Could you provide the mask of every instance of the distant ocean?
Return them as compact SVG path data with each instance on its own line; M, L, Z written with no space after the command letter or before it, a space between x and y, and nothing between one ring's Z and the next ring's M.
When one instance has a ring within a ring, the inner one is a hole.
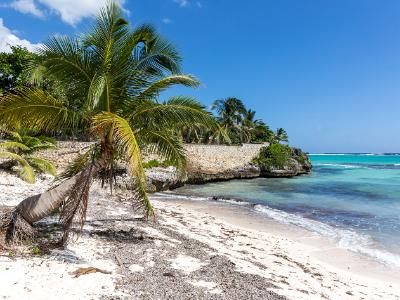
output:
M224 201L253 206L254 212L274 219L280 222L299 226L335 240L339 246L374 258L391 266L400 266L400 154L361 154L310 154L314 168L312 174L293 178L238 180L202 185L189 185L179 189L175 192L185 195L194 195L202 199L214 196L220 197Z

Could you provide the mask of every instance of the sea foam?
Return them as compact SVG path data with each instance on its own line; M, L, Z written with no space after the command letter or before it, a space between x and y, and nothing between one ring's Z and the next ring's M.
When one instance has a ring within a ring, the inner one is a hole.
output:
M327 224L313 220L294 214L271 208L265 205L257 205L253 208L257 211L281 223L291 225L295 225L306 229L328 238L336 242L339 247L358 253L368 256L388 265L400 267L400 256L396 255L385 250L376 248L374 242L370 236L357 233L351 230L336 228Z

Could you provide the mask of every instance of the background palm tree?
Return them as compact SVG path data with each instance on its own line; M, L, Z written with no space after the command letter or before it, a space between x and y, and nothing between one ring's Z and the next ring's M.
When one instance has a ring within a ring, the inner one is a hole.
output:
M221 126L229 136L233 143L242 143L242 136L241 123L243 119L243 115L246 114L246 109L243 103L240 99L229 97L229 98L217 100L213 102L211 109L216 110L217 114L217 118Z
M275 136L274 138L277 143L284 142L288 142L288 136L286 132L283 128L278 128L276 131Z
M174 46L164 39L150 25L144 25L132 30L122 16L121 10L116 4L112 3L101 11L89 33L76 38L54 36L45 43L39 52L40 59L33 63L31 69L32 79L38 82L43 78L49 78L59 85L63 95L56 95L38 88L22 89L14 94L9 94L0 101L0 120L10 125L53 132L66 129L75 130L79 128L94 137L96 142L86 153L78 157L60 178L63 180L59 185L45 193L28 198L21 202L10 215L4 217L0 227L7 230L7 240L10 241L20 234L26 233L30 225L48 215L63 202L60 219L64 227L64 242L76 215L82 226L85 219L90 185L94 177L99 175L110 184L111 190L114 176L115 161L119 159L125 161L132 180L132 198L138 206L143 207L146 217L154 212L146 194L146 181L141 158L141 151L156 153L164 159L172 162L182 170L185 165L185 156L180 137L176 134L175 126L199 124L213 128L218 126L212 115L204 110L203 106L194 99L187 97L175 97L163 102L158 101L159 93L173 85L178 84L196 88L199 84L194 76L180 74L180 57Z

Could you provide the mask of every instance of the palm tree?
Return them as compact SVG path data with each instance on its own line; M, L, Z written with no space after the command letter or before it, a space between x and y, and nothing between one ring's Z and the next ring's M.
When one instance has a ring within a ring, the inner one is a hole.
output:
M0 149L6 149L4 150L0 150L0 158L5 158L17 164L16 171L20 178L29 183L34 183L36 180L36 173L48 173L56 177L56 170L53 164L48 160L35 156L34 153L40 150L55 148L55 144L47 139L42 137L33 137L26 135L21 135L16 132L7 132L10 136L9 140L0 143Z
M277 143L284 142L288 142L288 136L286 132L283 128L278 128L276 131L275 136L274 138Z
M243 119L243 115L247 112L245 107L243 103L240 99L229 97L229 98L217 100L213 102L211 109L216 111L218 115L218 120L221 126L228 134L232 141L237 142L242 142L241 133L241 123Z
M253 110L249 109L244 113L243 118L241 121L241 138L242 142L246 142L247 143L251 142L253 138L254 132L259 123L263 121L256 119L258 120L254 120L256 112Z
M182 170L185 165L185 155L181 141L174 128L178 124L192 125L200 123L210 127L217 126L215 119L196 100L186 97L174 97L161 103L157 100L160 93L173 85L179 84L191 87L198 87L199 83L194 76L180 74L180 57L174 46L164 39L150 25L144 25L132 30L122 16L121 9L114 2L102 9L90 31L79 38L62 37L56 36L47 41L40 51L40 62L33 65L31 72L35 80L42 78L50 78L60 85L64 96L56 97L52 94L37 88L23 89L16 93L7 95L0 103L0 120L6 124L47 131L72 130L80 129L91 134L97 141L86 153L78 157L60 177L62 183L42 194L33 196L24 200L8 216L3 216L0 227L7 231L6 241L11 241L17 236L30 233L31 225L47 216L63 202L60 220L64 227L63 242L67 240L69 231L76 216L82 226L85 220L89 191L93 178L99 174L109 183L112 192L115 160L121 159L125 161L132 180L133 193L132 198L138 207L142 207L147 217L155 213L146 193L146 181L141 158L141 151L152 152L172 162Z

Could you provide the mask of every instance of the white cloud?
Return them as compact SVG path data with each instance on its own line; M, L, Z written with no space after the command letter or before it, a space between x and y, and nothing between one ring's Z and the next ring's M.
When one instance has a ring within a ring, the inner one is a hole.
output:
M46 13L52 13L60 16L63 21L73 26L80 22L83 19L87 17L92 17L96 15L101 7L104 7L110 0L14 0L9 4L0 4L3 7L10 7L24 14L32 14L38 17L44 17ZM129 14L129 11L123 8L123 6L126 0L116 0L116 2L120 4L125 13ZM37 8L39 3L40 5L41 9ZM188 0L180 0L184 2Z
M168 18L163 18L161 21L165 24L169 24L173 22L172 19Z
M8 5L8 6L22 13L27 14L31 14L37 17L42 18L44 17L44 13L40 10L39 10L34 2L34 0L15 0Z
M100 8L105 6L108 2L108 0L36 0L47 7L53 12L59 15L63 21L71 25L74 25L80 22L83 18L95 16ZM125 0L118 0L117 2L122 6L125 2Z
M181 7L188 7L192 5L192 4L196 6L198 8L202 8L203 6L201 1L184 0L172 0L176 3Z
M190 4L189 0L174 0L174 2L178 3L180 7L186 7L190 5Z
M2 17L1 19L0 17L0 52L11 52L11 50L10 46L21 46L26 48L30 51L34 51L42 44L34 44L25 39L21 39L14 34L10 29L4 26Z

